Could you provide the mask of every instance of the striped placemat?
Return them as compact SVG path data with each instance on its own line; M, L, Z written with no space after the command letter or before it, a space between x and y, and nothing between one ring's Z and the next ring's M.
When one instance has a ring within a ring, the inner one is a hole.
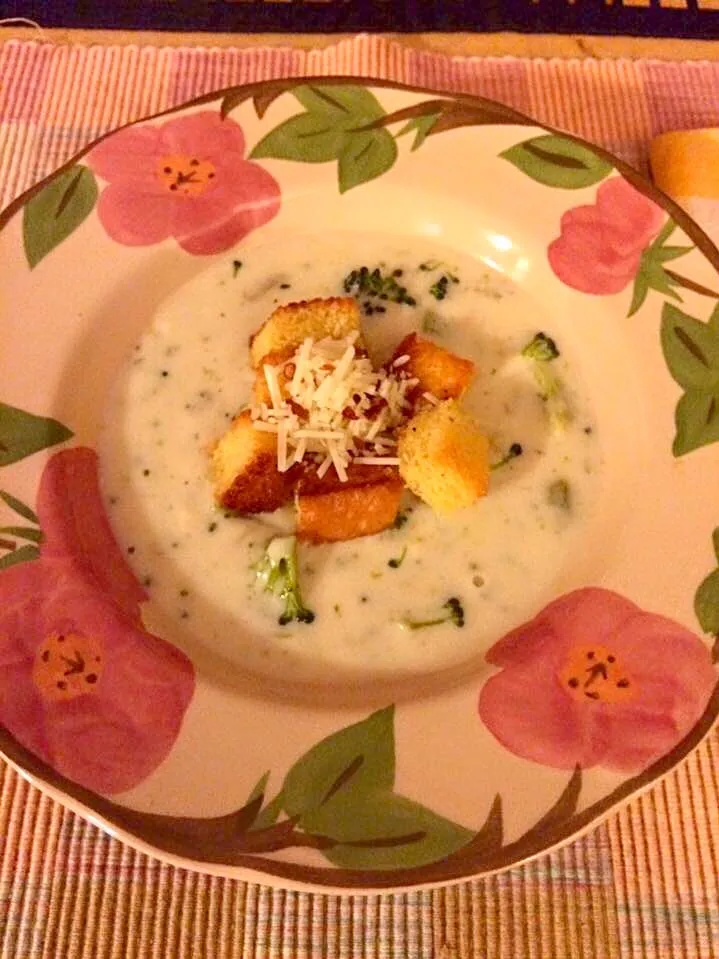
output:
M500 875L436 891L366 897L301 894L199 875L162 864L119 843L39 793L0 761L0 959L99 959L241 957L245 959L437 959L675 957L698 959L719 955L719 742L716 734L667 779L572 845ZM363 37L320 51L55 46L11 41L0 48L0 201L2 205L105 130L218 87L283 75L336 73L375 76L489 96L604 145L638 167L646 167L650 137L665 130L719 124L719 63L471 60L419 53L376 37Z

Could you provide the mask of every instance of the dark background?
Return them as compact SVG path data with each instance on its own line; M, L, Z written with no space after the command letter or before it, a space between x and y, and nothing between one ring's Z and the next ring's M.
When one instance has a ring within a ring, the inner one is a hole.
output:
M325 33L369 31L374 32L463 31L476 32L515 31L520 32L618 34L642 36L669 36L711 39L719 37L719 11L700 10L697 0L685 0L686 10L661 9L657 0L648 8L624 7L620 0L610 3L603 0L483 0L103 0L0 0L1 17L27 17L46 27L165 30L172 31Z

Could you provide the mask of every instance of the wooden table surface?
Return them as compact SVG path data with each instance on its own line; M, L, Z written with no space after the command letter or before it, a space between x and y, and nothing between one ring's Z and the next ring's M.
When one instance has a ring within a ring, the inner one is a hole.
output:
M400 34L381 34L415 49L460 56L496 56L582 58L642 58L668 60L719 60L719 41L573 35L497 33L491 34L453 33L430 33ZM210 33L45 29L9 25L0 28L0 42L12 39L37 40L58 43L93 44L130 44L164 46L227 46L247 48L283 46L301 48L323 47L351 38L352 34L220 34Z

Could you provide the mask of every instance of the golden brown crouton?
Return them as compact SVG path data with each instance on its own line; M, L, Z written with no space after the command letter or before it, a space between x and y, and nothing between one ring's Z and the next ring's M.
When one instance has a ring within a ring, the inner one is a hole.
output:
M377 533L393 524L396 518L404 486L398 478L377 483L340 489L330 492L313 495L298 495L296 499L297 513L297 523L296 532L299 539L316 543L341 541Z
M360 329L360 316L357 301L350 297L334 297L286 304L277 308L258 331L251 337L250 350L252 366L256 369L268 355L282 351L288 348L297 349L307 337L318 340L328 337L341 339Z
M407 354L409 361L400 368L418 379L421 392L429 392L439 399L458 398L467 390L475 371L475 365L471 361L458 356L413 333L403 339L393 354L392 361Z
M438 513L447 513L468 505L487 493L489 478L488 441L468 414L464 412L455 400L447 400L436 406L428 406L410 419L400 434L398 448L401 475L410 489Z
M375 485L380 483L400 481L398 466L391 466L367 465L354 462L347 467L347 480L343 482L334 468L330 468L322 477L318 476L316 469L308 467L297 483L297 490L302 495L313 496L345 489Z
M280 391L284 398L285 394L283 388L286 383L294 374L294 370L285 361L295 354L295 346L289 346L282 350L271 353L264 357L256 373L256 377L253 389L252 400L254 405L266 404L271 406L271 397L264 370L265 365L279 367L278 376Z
M277 470L277 443L275 434L257 430L253 427L250 413L246 409L235 418L230 428L217 443L212 452L211 464L214 481L215 500L222 508L243 513L255 513L275 510L291 499L296 475L292 470L282 473Z

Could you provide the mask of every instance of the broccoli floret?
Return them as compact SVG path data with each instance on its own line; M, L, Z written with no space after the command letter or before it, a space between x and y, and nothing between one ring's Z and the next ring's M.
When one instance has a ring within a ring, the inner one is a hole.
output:
M538 332L528 344L521 350L521 355L532 361L532 372L539 388L542 399L545 403L551 427L556 432L562 432L572 420L572 414L567 403L561 381L548 364L560 355L555 341L542 332Z
M447 295L449 286L450 278L446 275L442 275L429 289L429 293L438 301L445 299Z
M406 618L400 621L402 628L414 631L419 629L451 622L458 628L462 628L465 623L464 609L459 599L455 597L451 597L448 601L443 604L442 609L448 611L446 615L429 620L425 620L419 621Z
M522 455L523 451L521 444L515 442L511 444L507 452L496 462L490 465L490 470L495 470L504 466L512 460Z
M391 275L384 275L379 267L370 270L365 265L350 272L343 280L343 288L346 293L361 297L367 297L412 306L416 306L416 299L410 295L406 287L397 281L402 276L403 270L394 270ZM380 305L375 305L368 299L364 304L365 312L369 315L376 311L384 312L384 307Z
M521 351L522 355L531 359L543 362L547 362L557 358L560 354L555 342L552 338L540 331L532 339Z
M286 537L274 537L268 544L263 557L256 567L257 576L266 590L273 593L285 601L285 608L278 621L280 625L286 625L294 620L305 623L314 622L315 614L303 604L299 582L296 539L293 535Z

